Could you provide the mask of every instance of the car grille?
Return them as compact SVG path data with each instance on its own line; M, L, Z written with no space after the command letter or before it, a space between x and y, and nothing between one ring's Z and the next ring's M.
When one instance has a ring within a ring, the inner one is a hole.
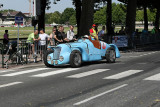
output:
M54 50L53 54L53 58L54 60L58 60L60 55L61 48L59 47L55 47Z

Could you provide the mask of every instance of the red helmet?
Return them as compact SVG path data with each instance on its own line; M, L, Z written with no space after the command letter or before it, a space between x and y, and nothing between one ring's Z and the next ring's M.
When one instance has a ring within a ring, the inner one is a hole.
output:
M96 24L93 24L92 27L96 27Z

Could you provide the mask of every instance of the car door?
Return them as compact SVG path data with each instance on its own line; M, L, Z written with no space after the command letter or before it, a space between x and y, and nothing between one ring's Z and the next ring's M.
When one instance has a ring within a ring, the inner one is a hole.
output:
M89 61L94 61L102 59L101 58L101 56L100 49L95 48L92 42L90 41L88 42L89 54Z

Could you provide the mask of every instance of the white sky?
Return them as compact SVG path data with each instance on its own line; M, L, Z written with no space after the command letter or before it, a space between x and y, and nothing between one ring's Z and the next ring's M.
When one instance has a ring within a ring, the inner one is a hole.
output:
M1 4L5 5L0 9L13 9L17 11L23 11L21 12L28 13L29 11L29 0L0 0L0 4ZM54 4L53 3L54 0L51 0L52 4L51 2L51 8L45 12L47 12L47 13L56 11L63 12L64 9L68 7L70 7L74 8L74 6L72 4L72 0L62 0L58 2L57 3L56 5ZM118 1L116 0L111 0L114 2L118 3ZM32 10L33 12L33 9Z

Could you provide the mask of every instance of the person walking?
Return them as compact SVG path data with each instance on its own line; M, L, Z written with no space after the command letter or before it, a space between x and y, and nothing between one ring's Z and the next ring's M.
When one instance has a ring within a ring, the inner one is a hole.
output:
M5 30L3 42L4 45L7 45L9 41L9 37L8 30Z

